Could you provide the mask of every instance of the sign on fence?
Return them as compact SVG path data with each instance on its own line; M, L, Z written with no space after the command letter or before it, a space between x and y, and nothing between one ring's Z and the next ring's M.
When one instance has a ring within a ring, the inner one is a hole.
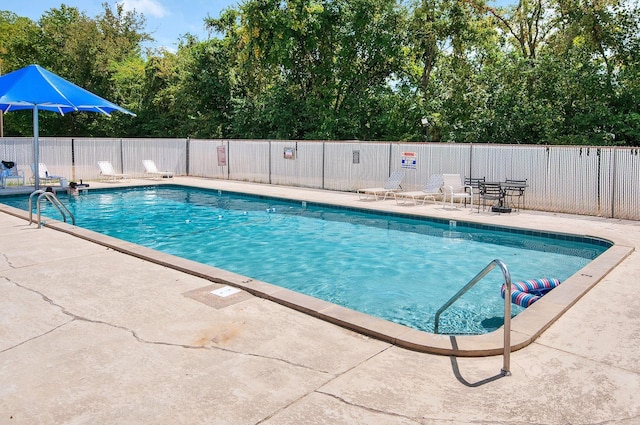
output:
M412 169L416 169L417 165L417 156L415 152L402 152L401 167L404 168Z
M227 165L226 152L225 146L218 146L217 149L217 156L218 166L225 166Z

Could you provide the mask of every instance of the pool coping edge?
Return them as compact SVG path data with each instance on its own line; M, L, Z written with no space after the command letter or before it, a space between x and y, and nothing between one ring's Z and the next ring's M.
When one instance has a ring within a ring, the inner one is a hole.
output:
M158 251L56 220L48 218L46 227L113 249L119 252L205 279L211 282L237 287L255 296L266 299L362 334L411 350L434 354L470 357L501 355L504 351L503 328L481 335L448 335L431 333L417 330L274 285L211 266ZM511 351L516 351L530 344L611 271L634 251L634 247L613 242L612 246L543 298L513 318L511 328ZM0 211L29 221L29 213L0 203Z

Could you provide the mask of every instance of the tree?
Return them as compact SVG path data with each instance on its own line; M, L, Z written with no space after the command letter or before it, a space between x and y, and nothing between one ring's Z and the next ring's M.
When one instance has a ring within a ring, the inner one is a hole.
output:
M0 75L34 63L34 59L38 57L37 39L38 33L38 28L36 23L27 18L17 16L16 14L8 11L0 11Z
M113 85L114 75L119 67L140 56L141 49L140 43L148 38L147 34L139 32L144 25L144 20L134 12L125 12L119 4L114 13L105 2L102 16L93 20L75 8L64 5L46 11L37 23L3 13L2 25L11 25L10 36L0 37L0 58L14 70L32 63L36 63L84 88L116 103L123 103L124 99L117 97L118 91ZM41 134L98 136L112 134L112 122L98 114L69 114L62 116L46 113L41 116ZM23 113L15 116L15 131L22 134L29 134ZM14 130L12 116L7 119L9 129ZM131 119L121 117L117 120Z
M37 42L38 30L36 23L27 18L17 16L16 14L8 11L0 11L0 75L2 75L28 65L34 62L34 58L38 56ZM32 134L32 117L24 113L16 114L3 115L3 135L22 134Z
M483 0L246 0L205 22L215 36L203 42L188 34L179 40L178 51L154 50L142 52L141 43L151 38L144 30L144 16L104 3L104 10L96 19L66 5L47 11L37 23L0 10L0 72L7 72L34 62L40 64L83 87L138 113L138 118L116 115L109 120L94 114L42 115L42 134L96 136L109 135L166 137L401 140L425 140L421 119L429 118L432 140L467 142L570 144L640 144L640 10L635 0L519 0L513 7L495 8ZM31 134L30 118L25 113L6 117L7 134Z
M402 46L402 17L393 0L336 0L332 1L298 0L281 1L271 0L251 0L242 4L238 13L239 21L226 16L226 34L236 42L236 64L239 92L246 96L235 103L242 113L258 113L260 118L247 123L251 128L244 128L236 121L235 130L255 133L259 128L262 137L294 138L352 138L367 137L370 132L371 124L366 111L377 89L388 84L400 61ZM221 25L223 20L210 23Z

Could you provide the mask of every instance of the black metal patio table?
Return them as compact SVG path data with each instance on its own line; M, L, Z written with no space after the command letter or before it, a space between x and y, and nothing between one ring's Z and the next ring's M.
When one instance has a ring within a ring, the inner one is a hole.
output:
M524 198L524 192L527 186L526 180L521 181L507 180L504 182L486 182L481 185L481 192L480 197L483 198L483 192L484 190L486 200L493 200L498 202L490 208L492 212L505 213L512 213L512 208L507 201L507 198L514 197L519 197ZM518 211L520 208L520 201L518 201Z

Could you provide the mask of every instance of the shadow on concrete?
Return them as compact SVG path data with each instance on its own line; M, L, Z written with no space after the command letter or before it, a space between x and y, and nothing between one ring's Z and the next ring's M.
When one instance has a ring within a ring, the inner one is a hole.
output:
M486 378L476 382L470 382L464 378L460 372L458 362L456 356L450 356L450 360L452 365L452 370L457 380L464 385L468 387L479 387L486 384L497 380L506 376L502 370L496 375ZM458 346L455 336L450 336L451 343L453 348L457 350Z

